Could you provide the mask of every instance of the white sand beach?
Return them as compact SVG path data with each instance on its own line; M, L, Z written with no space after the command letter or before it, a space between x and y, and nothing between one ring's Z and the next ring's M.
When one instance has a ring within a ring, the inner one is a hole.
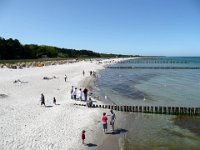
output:
M26 150L28 149L47 150L85 149L89 148L82 145L81 138L81 131L86 129L86 143L94 140L97 134L97 131L100 127L100 123L101 109L91 109L86 107L76 106L74 105L75 101L70 98L70 90L72 85L81 88L85 87L79 87L80 83L89 76L89 70L96 71L104 68L105 63L100 64L96 61L91 62L89 61L82 61L77 63L39 67L19 69L10 69L6 68L0 69L0 95L1 93L0 102L0 150ZM40 105L40 96L42 92L44 94L46 102L46 107ZM53 97L55 97L58 105L53 105ZM47 77L56 77L49 80L44 80L45 75ZM68 77L67 82L64 81L64 77L65 73ZM22 81L22 83L12 83L18 79ZM86 72L84 77L82 73L83 69Z

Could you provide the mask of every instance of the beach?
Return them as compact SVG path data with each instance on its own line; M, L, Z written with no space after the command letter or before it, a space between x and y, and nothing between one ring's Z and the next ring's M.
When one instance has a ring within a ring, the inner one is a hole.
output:
M107 63L100 63L94 60L95 61L84 61L73 63L68 63L60 65L55 65L49 66L18 69L12 69L4 68L0 69L0 107L1 105L0 114L0 149L4 150L11 149L67 149L81 149L98 148L98 142L94 143L99 135L101 127L100 119L101 121L102 110L73 105L77 102L71 99L70 92L71 86L75 86L79 88L85 88L92 77L90 77L89 70L96 71L103 69ZM86 143L89 145L83 145L81 139L81 131L86 130ZM45 99L46 107L40 105L40 96L43 92ZM55 97L57 101L57 105L53 105L53 97ZM65 73L67 76L67 81L65 82L64 77ZM83 77L82 71L86 71ZM123 59L114 59L118 61ZM48 77L48 79L43 79L44 77ZM98 103L103 103L98 101L94 100ZM20 80L20 82L13 82ZM115 64L115 61L111 62Z
M45 149L54 150L80 150L95 149L99 150L106 149L114 149L116 150L170 148L179 149L198 149L199 145L199 117L185 118L178 118L174 115L164 115L114 111L116 115L115 130L112 134L111 127L108 123L108 132L104 133L102 129L101 119L103 112L110 114L110 109L90 108L73 104L86 104L86 102L76 101L72 99L70 94L71 86L84 89L85 87L89 89L89 94L91 94L94 104L138 105L163 105L170 104L184 106L192 106L199 105L198 96L199 82L195 82L199 75L199 71L175 70L163 70L159 71L155 70L128 70L104 69L109 65L115 66L120 65L130 66L130 62L118 63L127 59L117 59L92 60L39 67L34 67L19 69L4 68L0 69L0 145L0 149L5 150L15 150L36 149L41 150ZM81 136L82 130L86 131L86 137L85 144L82 144ZM46 106L41 106L41 93L43 93L45 98ZM167 96L164 102L165 94L170 93L175 95L171 98ZM90 76L90 71L95 71L98 77ZM180 94L179 89L185 89L185 96ZM53 97L57 100L56 105L53 104ZM191 101L187 101L187 95L190 95ZM197 65L192 63L182 65ZM65 75L68 77L65 83ZM83 77L83 70L86 72ZM158 94L158 99L155 95ZM148 94L153 93L154 95Z

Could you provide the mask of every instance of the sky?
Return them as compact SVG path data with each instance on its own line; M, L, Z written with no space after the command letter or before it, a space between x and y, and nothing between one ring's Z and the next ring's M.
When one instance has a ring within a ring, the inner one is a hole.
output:
M10 38L17 39L23 44L32 44L56 46L61 48L84 49L91 50L102 53L128 54L132 55L155 56L200 56L200 0L0 0L0 36L6 39Z

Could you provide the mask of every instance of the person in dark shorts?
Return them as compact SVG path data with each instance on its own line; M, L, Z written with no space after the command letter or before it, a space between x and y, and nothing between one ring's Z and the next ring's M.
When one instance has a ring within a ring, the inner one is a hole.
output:
M65 83L67 79L67 77L66 73L64 77Z
M45 104L45 98L42 92L41 97L41 105L47 106Z
M83 90L85 101L87 101L88 89L86 88Z
M53 101L53 102L56 106L56 100L54 96Z

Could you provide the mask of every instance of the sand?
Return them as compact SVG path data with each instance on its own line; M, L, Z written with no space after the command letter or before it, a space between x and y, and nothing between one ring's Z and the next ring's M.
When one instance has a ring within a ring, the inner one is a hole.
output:
M81 61L81 62L59 65L19 69L10 69L6 68L0 69L0 95L1 93L0 102L0 150L27 149L35 149L40 150L47 149L51 150L82 149L98 148L98 145L94 142L99 140L95 138L99 136L101 124L100 122L102 111L101 109L94 109L81 106L74 106L75 101L70 99L70 90L72 85L82 89L88 84L90 76L89 73L90 70L97 71L103 69L107 63L98 63L98 61ZM83 146L81 140L81 131L86 129L86 143L89 145ZM40 96L42 92L44 94L46 102L46 107L40 105ZM58 105L53 105L53 97L55 97ZM64 81L64 77L65 73L68 76L67 82ZM23 82L12 83L16 80L19 80ZM84 77L82 73L83 69L86 72ZM43 77L49 77L49 80L44 80ZM114 59L118 61L122 59ZM116 63L113 60L112 63Z

